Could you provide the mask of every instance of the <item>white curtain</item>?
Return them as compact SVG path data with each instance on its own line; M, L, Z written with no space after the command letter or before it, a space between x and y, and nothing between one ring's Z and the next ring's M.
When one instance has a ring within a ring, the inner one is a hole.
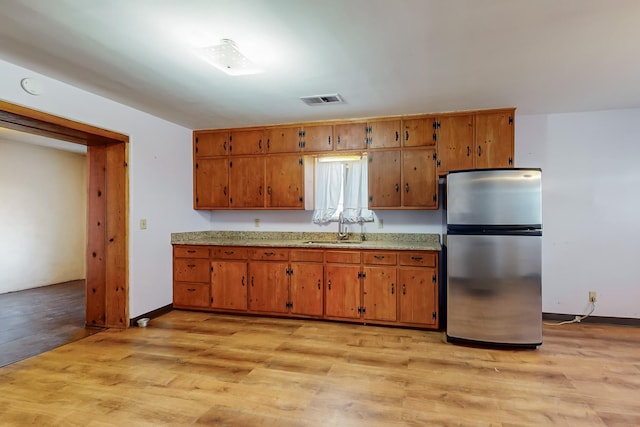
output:
M373 212L367 209L368 203L368 179L367 158L365 157L358 161L351 162L349 168L344 189L344 199L343 214L345 222L354 223L373 221Z
M330 221L339 208L340 200L344 177L344 167L342 162L327 162L325 163L317 162L315 166L315 211L312 219L314 223L326 223Z
M315 209L313 217L313 223L325 223L336 220L336 212L342 207L344 222L355 223L373 221L373 212L367 209L368 201L368 187L367 160L366 156L359 161L317 162L315 174Z

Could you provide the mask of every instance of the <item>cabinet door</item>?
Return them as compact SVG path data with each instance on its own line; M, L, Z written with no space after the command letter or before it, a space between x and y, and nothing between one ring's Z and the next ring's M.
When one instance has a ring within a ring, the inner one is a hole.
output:
M233 310L247 310L247 263L244 261L228 261L216 260L211 262L212 277L211 282L211 307L215 308Z
M433 117L429 117L425 118L421 118L407 119L403 120L403 130L402 135L404 148L405 147L434 146L436 139L434 125L435 121Z
M452 170L472 169L474 165L474 159L473 120L473 114L467 115L460 115L437 117L437 140L438 174L443 175Z
M513 110L506 110L487 114L481 113L476 114L475 119L475 168L504 168L513 167L514 141Z
M311 263L291 263L290 290L291 313L296 314L314 316L322 316L323 312L323 292L322 288L323 274L323 265Z
M265 163L263 157L237 157L229 159L229 207L236 208L259 208L264 207L264 181Z
M194 152L197 157L212 156L222 156L228 154L229 142L229 131L195 131L193 135L194 141Z
M367 126L365 122L355 122L357 123L337 124L334 128L334 133L336 141L335 150L359 150L366 149L367 145L367 131L366 133Z
M258 312L279 313L286 313L288 310L288 274L287 276L288 263L284 262L249 262L250 279L249 296L249 310Z
M417 149L415 150L404 150L402 154L403 172L404 182L402 187L403 207L438 209L438 179L436 171L435 149Z
M399 300L400 304L399 321L405 323L424 325L434 327L437 323L437 278L435 268L399 268Z
M271 208L283 208L304 209L303 197L304 193L304 167L301 155L279 155L266 157L266 207Z
M401 174L400 151L377 151L368 153L368 173L369 209L381 208L398 207L401 205Z
M259 154L263 152L263 129L242 130L239 129L230 131L229 141L230 139L229 154L234 155L244 155Z
M196 160L195 166L194 205L194 209L223 208L229 206L228 184L229 176L229 161L225 158L202 158Z
M396 267L381 267L365 266L363 270L364 271L363 286L363 297L364 319L371 320L396 321L397 303L397 288Z
M361 279L359 278L360 266L352 265L347 266L343 265L336 265L328 264L325 268L326 281L325 306L325 315L328 317L355 319L360 317L359 309L360 297L360 283Z
M393 148L400 147L401 143L400 128L401 122L398 118L391 120L377 120L369 122L368 126L369 134L369 148Z
M301 151L300 143L301 133L301 126L295 126L293 127L280 127L268 128L264 130L265 150L266 153L295 153Z
M304 126L302 138L303 146L303 150L306 152L316 152L333 151L333 125L314 125L312 126Z

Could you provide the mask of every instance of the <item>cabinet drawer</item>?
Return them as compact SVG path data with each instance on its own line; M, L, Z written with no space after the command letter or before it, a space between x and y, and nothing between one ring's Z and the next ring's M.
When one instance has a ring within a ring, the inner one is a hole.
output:
M326 251L325 255L327 263L340 263L355 264L359 264L361 260L361 256L360 252L340 251Z
M255 260L264 260L285 261L289 259L289 251L281 249L273 248L254 248L249 251L249 258Z
M430 252L406 252L400 254L400 265L426 266L431 267L435 267L436 265L437 254Z
M180 258L209 258L209 248L200 246L174 246L174 256Z
M210 288L209 284L197 283L175 283L173 289L173 303L175 306L194 307L209 307L209 303L210 297L209 292Z
M177 281L200 282L204 282L208 283L210 280L210 268L208 259L198 259L178 258L174 260L174 280Z
M293 262L322 262L324 258L324 254L322 250L292 250L290 253L290 260Z
M395 265L397 261L397 254L388 252L366 252L362 254L363 258L363 264L384 265Z
M248 250L247 248L237 247L215 247L211 249L211 257L219 259L247 259Z

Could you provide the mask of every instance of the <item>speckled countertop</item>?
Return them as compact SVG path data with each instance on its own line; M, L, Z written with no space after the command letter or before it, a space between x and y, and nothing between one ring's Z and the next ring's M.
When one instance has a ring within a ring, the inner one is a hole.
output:
M363 241L360 234L352 234L347 240L337 241L337 233L321 232L316 233L308 232L256 232L234 231L202 231L194 232L171 233L171 244L196 245L244 246L310 248L346 248L394 250L422 250L441 251L440 234L385 233L365 233Z

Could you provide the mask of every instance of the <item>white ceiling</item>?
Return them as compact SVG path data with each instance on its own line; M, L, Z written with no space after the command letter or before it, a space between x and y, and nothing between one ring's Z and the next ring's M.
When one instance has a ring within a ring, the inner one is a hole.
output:
M107 0L2 0L0 11L0 58L193 129L229 127L328 119L516 106L519 113L551 113L640 107L640 0ZM195 48L230 37L267 71L261 75L229 77L194 55ZM306 106L298 97L338 92L347 102L342 105Z

